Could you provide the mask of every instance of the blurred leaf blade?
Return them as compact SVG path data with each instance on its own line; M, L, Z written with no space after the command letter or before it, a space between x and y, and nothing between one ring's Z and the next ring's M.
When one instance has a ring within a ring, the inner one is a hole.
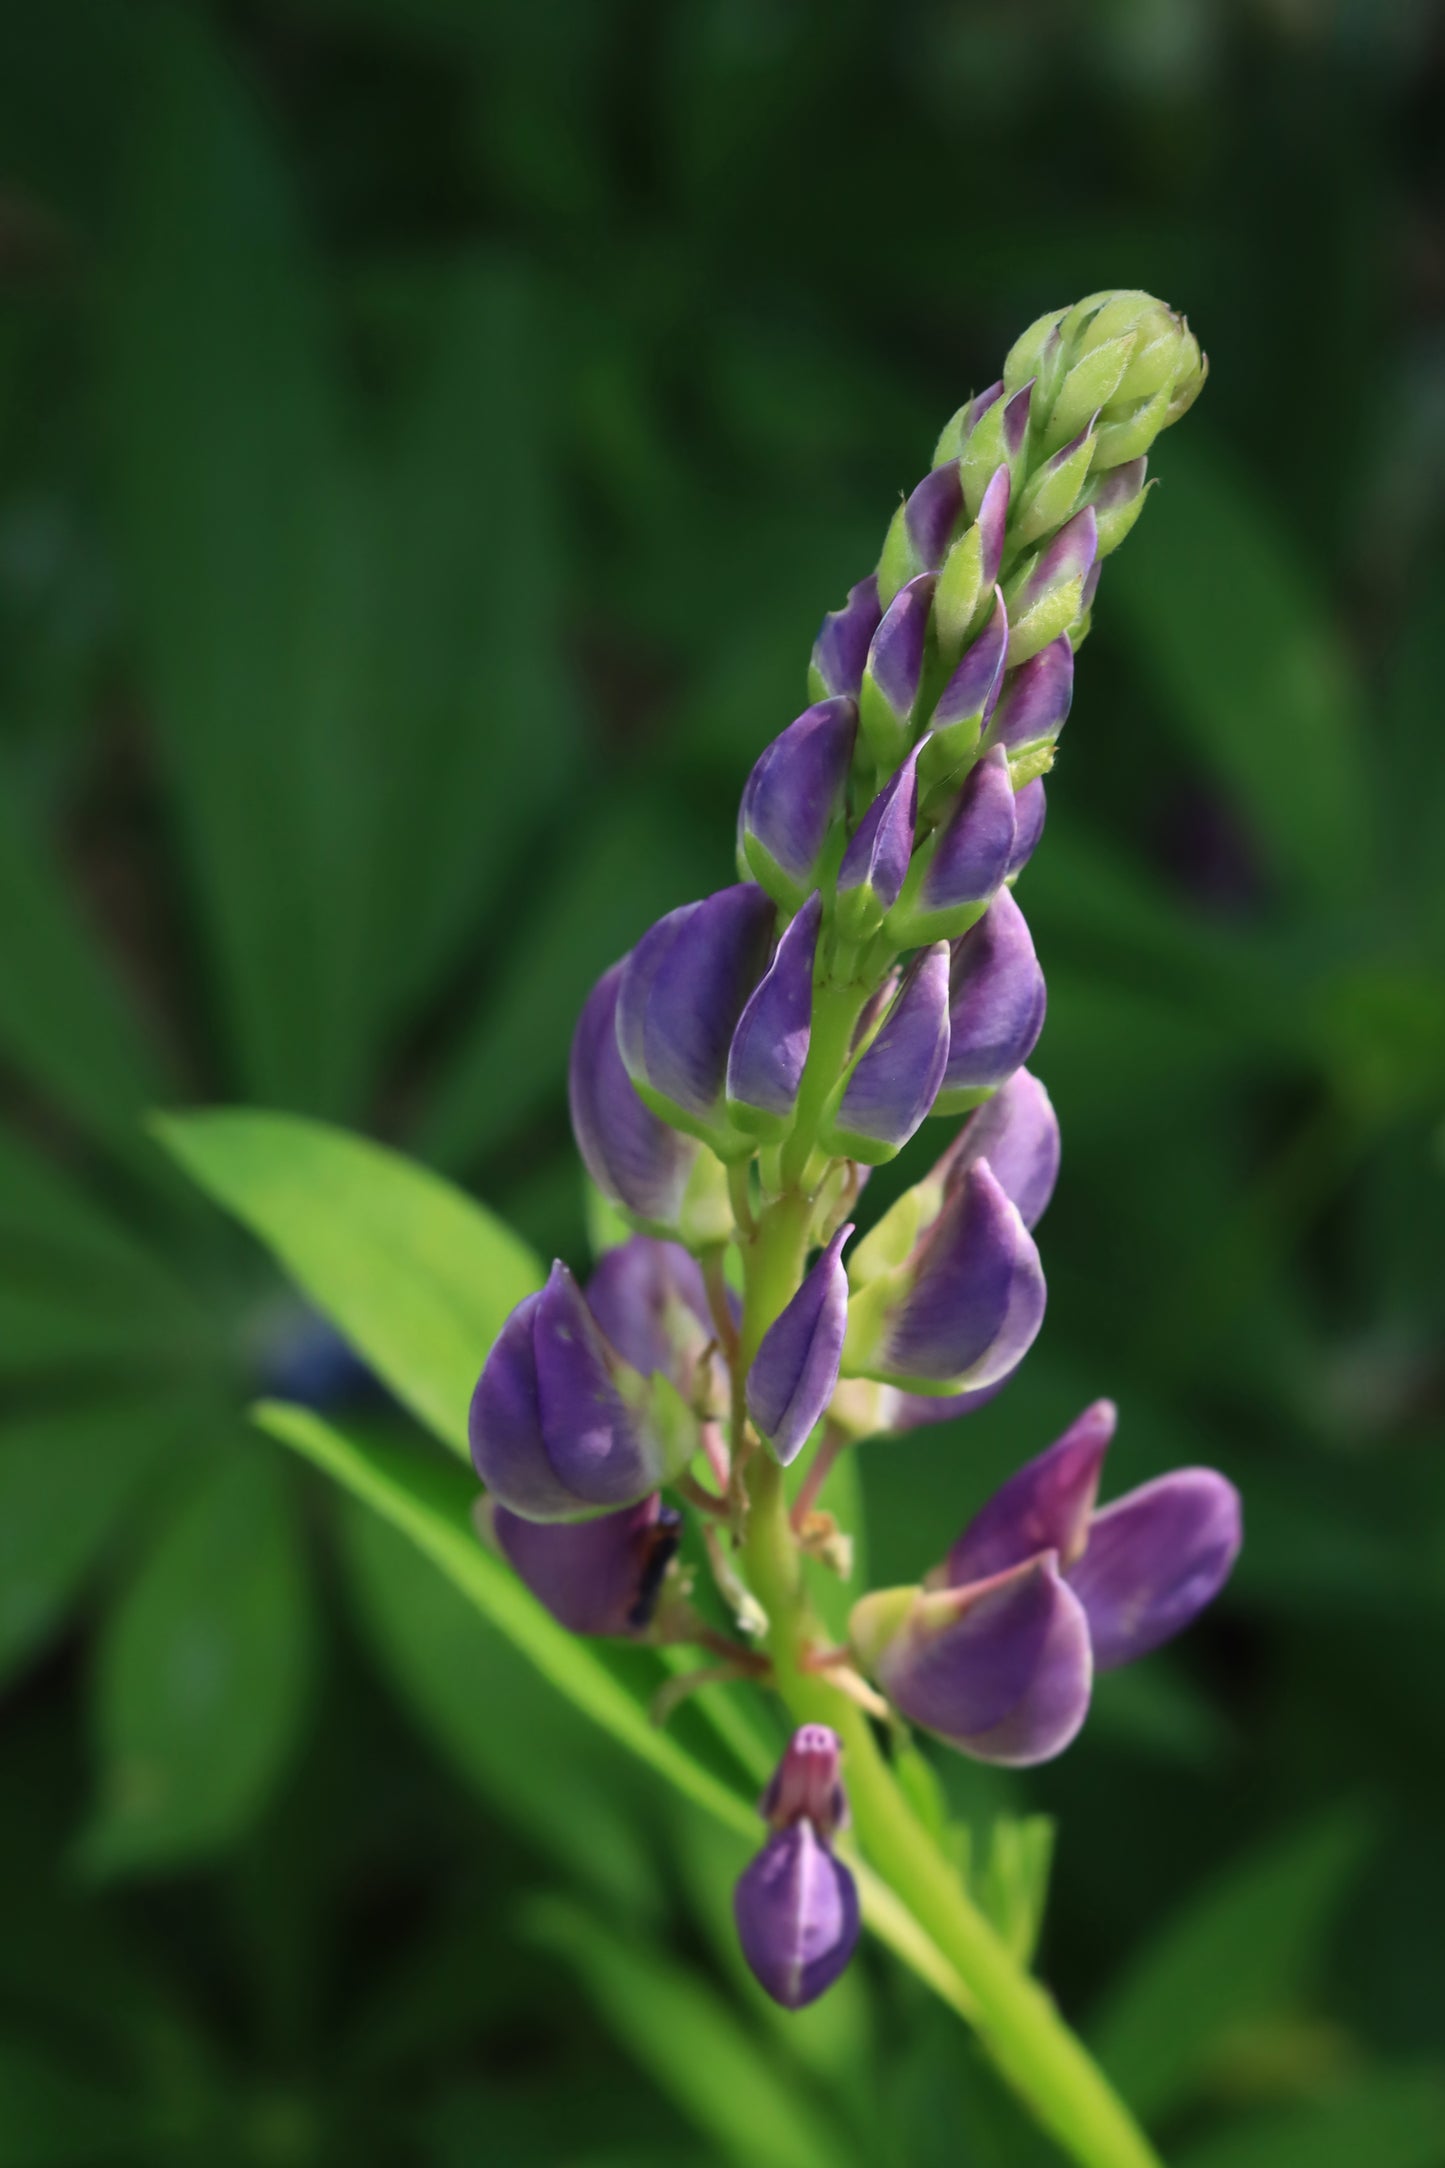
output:
M1438 2168L1445 2156L1445 2075L1438 2069L1375 2071L1346 2082L1319 2100L1249 2118L1187 2148L1178 2158L1178 2168Z

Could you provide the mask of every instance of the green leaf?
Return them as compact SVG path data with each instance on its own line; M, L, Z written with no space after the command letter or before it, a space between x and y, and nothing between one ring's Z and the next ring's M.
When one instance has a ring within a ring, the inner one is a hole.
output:
M1136 2109L1152 2120L1187 2098L1227 2034L1292 2003L1312 1980L1335 1914L1365 1856L1369 1831L1357 1815L1339 1810L1234 1863L1172 1917L1130 1965L1091 2028L1093 2043L1104 2066Z
M540 1263L502 1222L430 1171L371 1141L301 1118L240 1109L157 1117L156 1134L194 1179L270 1247L302 1292L323 1310L399 1400L463 1458L468 1405L481 1365L510 1310L543 1279Z
M116 2090L97 2084L94 2073L78 2061L62 2060L37 2043L17 2037L0 2040L0 2168L85 2168L85 2164L134 2161L140 2148L157 2141L160 2133L143 2110Z
M987 1859L975 1879L979 1901L1023 1968L1031 1965L1042 1930L1055 1844L1055 1824L1049 1816L1035 1815L1022 1817L1000 1816L991 1826Z
M145 1399L10 1418L0 1434L0 1682L13 1672L55 1628L128 1509L188 1433L194 1412L171 1401Z
M743 2168L837 2168L859 2159L846 2136L800 2084L790 2085L731 2009L701 1978L622 1938L558 1900L532 1906L527 1917L534 1936L576 1968L602 2019L656 2085L723 2155Z
M1381 2071L1356 2078L1317 2101L1249 2119L1192 2146L1178 2157L1178 2168L1438 2168L1445 2159L1445 2080L1438 2069L1414 2071Z
M298 1741L311 1682L313 1622L298 1529L283 1470L263 1452L241 1448L218 1459L168 1522L109 1623L101 1647L96 1718L102 1759L100 1806L81 1846L88 1868L105 1873L164 1866L219 1851L249 1826L280 1780Z

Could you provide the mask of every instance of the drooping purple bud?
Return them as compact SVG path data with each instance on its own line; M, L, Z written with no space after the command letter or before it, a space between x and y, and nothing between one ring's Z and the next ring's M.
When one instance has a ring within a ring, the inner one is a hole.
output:
M673 911L651 928L625 962L617 1003L617 1043L629 1077L656 1112L694 1133L724 1145L731 1134L725 1120L724 1095L728 1052L741 1014L767 962L774 919L773 904L761 888L745 882Z
M960 1179L964 1168L984 1159L1029 1230L1037 1224L1052 1197L1060 1162L1060 1134L1057 1118L1045 1086L1022 1066L969 1117L940 1164L946 1187Z
M835 1858L809 1819L801 1819L774 1835L741 1875L735 1889L735 1920L744 1957L764 1990L785 2009L801 2009L817 1999L837 1980L851 1959L858 1940L860 1920L856 1886L849 1870Z
M1116 1429L1117 1411L1112 1402L1103 1399L1089 1406L1052 1447L1023 1466L1005 1482L969 1524L947 1555L945 1574L949 1586L988 1580L1046 1552L1056 1553L1060 1570L1066 1571L1082 1557L1090 1540L1090 1525L1105 1455Z
M1052 744L1058 737L1071 707L1074 679L1074 652L1067 636L1063 634L1007 675L988 730L988 745L1001 747L1013 758L1039 746Z
M1066 631L1080 613L1085 582L1094 564L1097 546L1097 525L1092 504L1075 513L1041 552L1018 573L1006 589L1010 620L1009 666L1014 669Z
M845 939L857 941L876 931L902 890L913 850L918 808L917 773L921 747L915 747L868 807L846 849L837 879L836 921Z
M848 1805L841 1775L842 1745L837 1733L824 1724L813 1723L800 1726L794 1733L759 1803L759 1811L776 1831L786 1828L805 1817L826 1843L848 1822Z
M744 1007L732 1040L727 1067L727 1103L731 1119L750 1134L771 1138L780 1136L792 1120L810 1042L814 967L823 902L816 891L784 932L771 965Z
M1007 872L1007 879L1015 878L1032 856L1043 834L1046 816L1045 786L1042 777L1036 777L1015 794L1016 829L1014 846Z
M813 649L809 675L810 696L817 702L836 695L857 698L869 647L882 613L874 574L852 586L842 609L825 615Z
M719 1361L716 1378L702 1376L703 1363L711 1362L716 1333L701 1269L694 1257L676 1243L639 1235L606 1251L597 1262L585 1290L588 1310L612 1349L644 1379L661 1373L691 1406L716 1403L721 1412L725 1373Z
M826 1409L837 1382L847 1316L848 1280L841 1262L841 1250L854 1229L848 1222L836 1232L792 1298L765 1335L748 1373L746 1390L749 1415L777 1458L785 1466L795 1458Z
M1011 891L1004 887L994 899L983 918L952 945L949 1054L937 1110L941 1113L966 1111L980 1095L1001 1085L1027 1058L1040 1036L1046 1007L1046 988L1027 925Z
M497 1504L491 1505L491 1521L498 1547L531 1593L568 1631L589 1636L637 1635L649 1625L666 1569L677 1549L680 1516L655 1493L635 1506L576 1523L551 1525L526 1519Z
M659 1486L690 1453L690 1442L671 1418L683 1405L655 1398L640 1375L617 1356L598 1327L571 1273L557 1262L542 1290L524 1299L511 1314L486 1361L469 1411L469 1439L476 1472L499 1503L531 1521L566 1521L596 1510L633 1506Z
M1068 1577L1088 1616L1097 1669L1109 1670L1145 1655L1182 1630L1217 1594L1231 1571L1242 1540L1240 1500L1234 1486L1212 1469L1187 1467L1145 1484L1091 1516L1084 1555L1069 1569Z
M850 1375L875 1377L912 1391L953 1393L986 1386L1011 1373L1032 1344L1042 1322L1047 1292L1037 1249L1017 1209L984 1160L967 1164L905 1265L857 1288L851 1300L842 1368Z
M796 911L815 886L835 825L842 812L857 730L857 707L851 697L821 700L796 719L762 752L743 791L739 821L739 853L744 868L784 910Z
M911 966L879 1030L857 1058L830 1099L823 1122L823 1146L833 1154L876 1166L893 1157L916 1131L932 1106L947 1064L949 947L941 942L922 952Z
M605 973L585 1002L572 1043L569 1067L569 1099L573 1132L590 1177L611 1202L650 1225L674 1231L682 1225L700 1154L697 1145L661 1121L639 1096L626 1071L617 1045L616 1008L624 965L618 964Z
M890 603L870 644L859 696L860 731L878 769L889 773L907 752L912 738L912 720L921 682L928 618L937 576L931 572L918 575L901 588Z
M938 1590L884 1590L863 1599L852 1614L851 1633L858 1655L902 1714L975 1758L1008 1766L1030 1766L1056 1756L1077 1734L1087 1713L1093 1681L1088 1624L1081 1603L1059 1574L1053 1554L1046 1554L985 1582Z

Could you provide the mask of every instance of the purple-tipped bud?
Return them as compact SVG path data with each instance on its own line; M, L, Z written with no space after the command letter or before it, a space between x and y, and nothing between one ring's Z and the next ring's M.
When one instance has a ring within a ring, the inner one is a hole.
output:
M978 416L962 447L960 465L966 508L971 518L978 518L986 492L1000 464L1007 465L1015 485L1019 481L1028 434L1033 387L1030 382L1011 395L989 403Z
M793 1735L759 1803L759 1812L777 1832L804 1818L811 1821L817 1834L827 1843L848 1821L848 1805L841 1775L842 1747L838 1734L825 1724L803 1724Z
M847 1315L848 1279L841 1262L841 1250L853 1230L850 1222L837 1231L779 1317L767 1331L749 1371L746 1386L749 1415L779 1461L786 1466L795 1458L825 1411L837 1383Z
M941 942L924 951L911 966L875 1037L866 1045L831 1098L824 1120L823 1146L833 1154L876 1166L893 1157L917 1130L933 1105L948 1058L948 946Z
M616 1010L624 964L615 965L601 978L584 1005L573 1040L569 1068L569 1099L574 1135L591 1179L612 1203L650 1226L664 1229L714 1233L719 1240L729 1231L725 1194L720 1201L725 1216L715 1229L707 1224L706 1167L696 1144L661 1121L639 1096L626 1071L617 1045Z
M595 1266L585 1291L588 1310L612 1349L644 1379L659 1374L668 1379L689 1406L715 1408L720 1414L725 1406L726 1371L715 1351L716 1333L702 1272L695 1258L676 1243L639 1235L606 1251Z
M1046 816L1045 786L1042 777L1036 777L1015 794L1016 829L1014 846L1007 872L1007 879L1015 878L1032 856L1043 834Z
M929 735L923 746L923 774L929 784L953 775L974 755L984 725L993 713L1003 684L1008 642L1008 617L1002 594L996 589L994 605L987 624L965 649L940 694L929 722Z
M922 746L914 748L869 806L846 849L837 879L836 921L845 939L859 941L876 930L901 893L913 851L918 809L917 772Z
M1017 667L1067 630L1080 613L1085 582L1093 566L1097 547L1097 529L1094 508L1090 504L1074 515L1043 550L1012 581L1006 591L1010 620L1009 668Z
M738 824L741 865L782 908L795 912L815 886L836 825L842 813L857 729L857 711L854 699L841 697L820 701L802 714L767 747L755 765L743 793Z
M935 447L932 464L935 468L946 461L957 458L985 412L1004 394L1005 380L1001 378L982 392L974 396L956 411L945 426Z
M1003 754L990 753L969 771L954 812L929 853L916 898L920 922L932 931L931 920L949 918L965 907L981 906L1001 887L1014 846L1016 826L1014 794ZM962 931L962 926L937 924L936 933L948 938Z
M984 917L952 946L949 1055L937 1106L940 1113L965 1111L984 1093L1003 1083L1029 1057L1042 1029L1046 1004L1045 984L1024 916L1007 887L996 896Z
M1015 523L1015 539L1022 545L1034 544L1060 526L1074 512L1088 479L1094 447L1089 423L1034 471L1020 496Z
M859 695L860 730L875 763L883 771L891 771L904 756L912 740L912 720L922 676L928 618L937 576L932 572L912 578L891 600L869 647Z
M991 746L1002 746L1012 759L1057 739L1071 707L1074 677L1073 649L1067 636L1063 634L1008 674L989 727L988 741Z
M945 1194L943 1205L902 1265L856 1285L850 1305L842 1368L850 1375L873 1377L922 1393L951 1393L987 1386L1010 1374L1030 1347L1042 1323L1047 1293L1037 1250L1020 1214L984 1160L966 1164Z
M478 1474L496 1500L525 1519L560 1522L637 1504L682 1464L692 1448L677 1417L683 1403L652 1391L636 1370L622 1361L602 1334L570 1272L558 1262L543 1289L523 1300L509 1318L489 1355L472 1398L469 1416L470 1451Z
M750 1134L778 1138L792 1121L810 1042L814 967L822 908L821 896L815 892L784 932L771 965L744 1008L732 1040L727 1069L728 1112L735 1124Z
M821 1996L844 1971L856 1948L860 1923L856 1886L849 1870L835 1858L810 1821L803 1818L773 1836L740 1877L735 1890L735 1918L743 1954L763 1989L785 2009L801 2009Z
M861 1659L903 1715L975 1758L1008 1766L1029 1766L1054 1757L1075 1737L1086 1716L1093 1682L1089 1632L1083 1606L1061 1577L1050 1553L985 1582L938 1590L884 1590L862 1600L852 1614L851 1635Z
M825 616L813 649L809 675L810 696L817 702L833 696L857 697L869 648L882 613L875 574L851 587L844 607Z
M914 570L937 570L943 560L962 509L962 492L957 461L951 461L931 471L915 488L905 505L905 522L916 563Z
M528 1520L499 1505L491 1506L491 1521L498 1547L531 1593L568 1631L587 1636L625 1636L643 1633L651 1620L661 1582L677 1549L680 1516L654 1493L634 1507L572 1524L546 1524Z
M617 1037L624 1066L644 1099L666 1119L725 1148L733 1135L725 1120L724 1093L729 1050L740 1016L766 965L774 921L773 903L760 888L745 882L673 911L651 928L625 962L617 1006Z
M1097 531L1097 559L1101 561L1115 550L1132 530L1143 509L1146 496L1147 458L1141 456L1104 473L1093 488L1090 499L1096 515Z

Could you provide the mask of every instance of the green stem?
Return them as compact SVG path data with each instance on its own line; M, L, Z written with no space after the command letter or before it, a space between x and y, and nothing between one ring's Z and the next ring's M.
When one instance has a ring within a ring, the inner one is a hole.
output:
M1085 2168L1160 2168L1158 2157L1096 2064L1061 2018L1048 1993L1025 1971L968 1896L958 1875L909 1805L858 1706L822 1673L806 1668L806 1657L824 1638L809 1604L780 1468L765 1450L754 1454L748 1470L749 1509L743 1563L749 1587L770 1618L767 1642L778 1690L797 1722L826 1721L842 1738L856 1836L868 1860L945 1955L976 2008L976 2027L997 2064L1068 2154ZM797 1284L809 1226L805 1200L787 1195L764 1213L743 1252L745 1272L744 1345L750 1354Z

